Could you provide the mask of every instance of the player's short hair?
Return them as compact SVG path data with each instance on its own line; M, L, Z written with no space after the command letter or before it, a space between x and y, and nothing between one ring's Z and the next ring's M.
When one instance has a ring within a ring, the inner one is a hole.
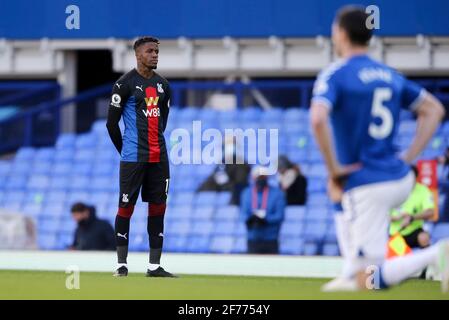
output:
M79 212L83 212L90 209L89 206L81 202L76 202L78 203L74 203L71 208L71 213Z
M335 20L339 27L343 29L347 32L350 42L353 44L367 46L371 38L373 33L371 29L367 27L366 22L369 16L365 11L363 7L350 5L342 7L337 13Z
M154 37L148 36L142 36L144 37L140 37L134 42L133 47L134 51L136 51L138 47L145 43L152 42L158 44L160 43L158 39Z

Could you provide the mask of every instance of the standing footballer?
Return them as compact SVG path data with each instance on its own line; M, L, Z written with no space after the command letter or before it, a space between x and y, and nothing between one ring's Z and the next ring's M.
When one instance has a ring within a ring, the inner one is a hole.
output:
M120 170L120 191L118 211L115 224L118 266L114 276L128 276L127 262L130 221L140 191L143 201L148 203L148 222L147 227L150 248L148 269L146 275L150 277L175 277L170 273L164 270L160 265L163 242L164 218L169 181L169 166L165 140L163 134L167 124L169 110L170 92L169 82L154 71L157 67L159 51L159 40L152 37L141 37L133 45L138 67L125 74L115 83L113 87L107 122L107 128L111 139L116 148L121 155ZM123 138L119 126L119 120L123 116L125 128Z

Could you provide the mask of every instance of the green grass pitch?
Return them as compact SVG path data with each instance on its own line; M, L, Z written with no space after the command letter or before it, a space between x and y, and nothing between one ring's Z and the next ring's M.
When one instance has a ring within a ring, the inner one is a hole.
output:
M177 299L284 299L429 299L449 299L449 294L441 294L439 282L419 280L410 280L403 284L387 291L377 292L337 293L320 293L320 286L329 279L295 278L227 276L183 275L178 279L160 278L146 278L143 274L133 273L123 278L114 278L111 273L80 272L80 290L67 290L66 285L66 279L68 275L61 272L2 270L0 274L0 299L164 299L168 300Z

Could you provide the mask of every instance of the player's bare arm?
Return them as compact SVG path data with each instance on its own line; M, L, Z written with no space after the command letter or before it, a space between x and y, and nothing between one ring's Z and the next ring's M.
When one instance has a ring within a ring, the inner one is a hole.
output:
M417 129L416 134L410 147L403 155L402 159L408 163L413 162L423 150L432 137L439 125L442 119L444 118L445 110L442 104L430 93L426 93L421 103L417 108L415 112L417 113Z

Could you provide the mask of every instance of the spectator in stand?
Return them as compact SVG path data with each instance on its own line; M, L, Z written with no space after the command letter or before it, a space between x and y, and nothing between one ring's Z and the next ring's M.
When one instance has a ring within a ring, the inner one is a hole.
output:
M113 228L107 221L98 219L96 216L96 211L93 206L89 206L80 202L74 204L71 209L72 218L77 222L77 227L75 231L73 244L69 249L76 250L115 250L116 248L115 236ZM124 236L127 237L126 233Z
M235 138L225 142L223 152L223 159L222 164L217 165L214 171L203 183L198 189L197 192L204 191L230 191L232 195L231 197L230 204L235 205L240 205L240 196L242 191L248 184L249 175L251 168L245 161L238 151L238 147Z
M283 155L279 157L278 164L278 178L281 189L285 192L286 196L287 205L305 205L307 200L307 179L302 173L299 165L293 163L285 156Z
M268 184L267 168L258 166L252 170L252 184L242 192L241 203L241 218L245 221L248 231L248 253L255 254L276 254L280 251L278 241L280 229L283 221L286 202L284 193L279 188L270 186Z

